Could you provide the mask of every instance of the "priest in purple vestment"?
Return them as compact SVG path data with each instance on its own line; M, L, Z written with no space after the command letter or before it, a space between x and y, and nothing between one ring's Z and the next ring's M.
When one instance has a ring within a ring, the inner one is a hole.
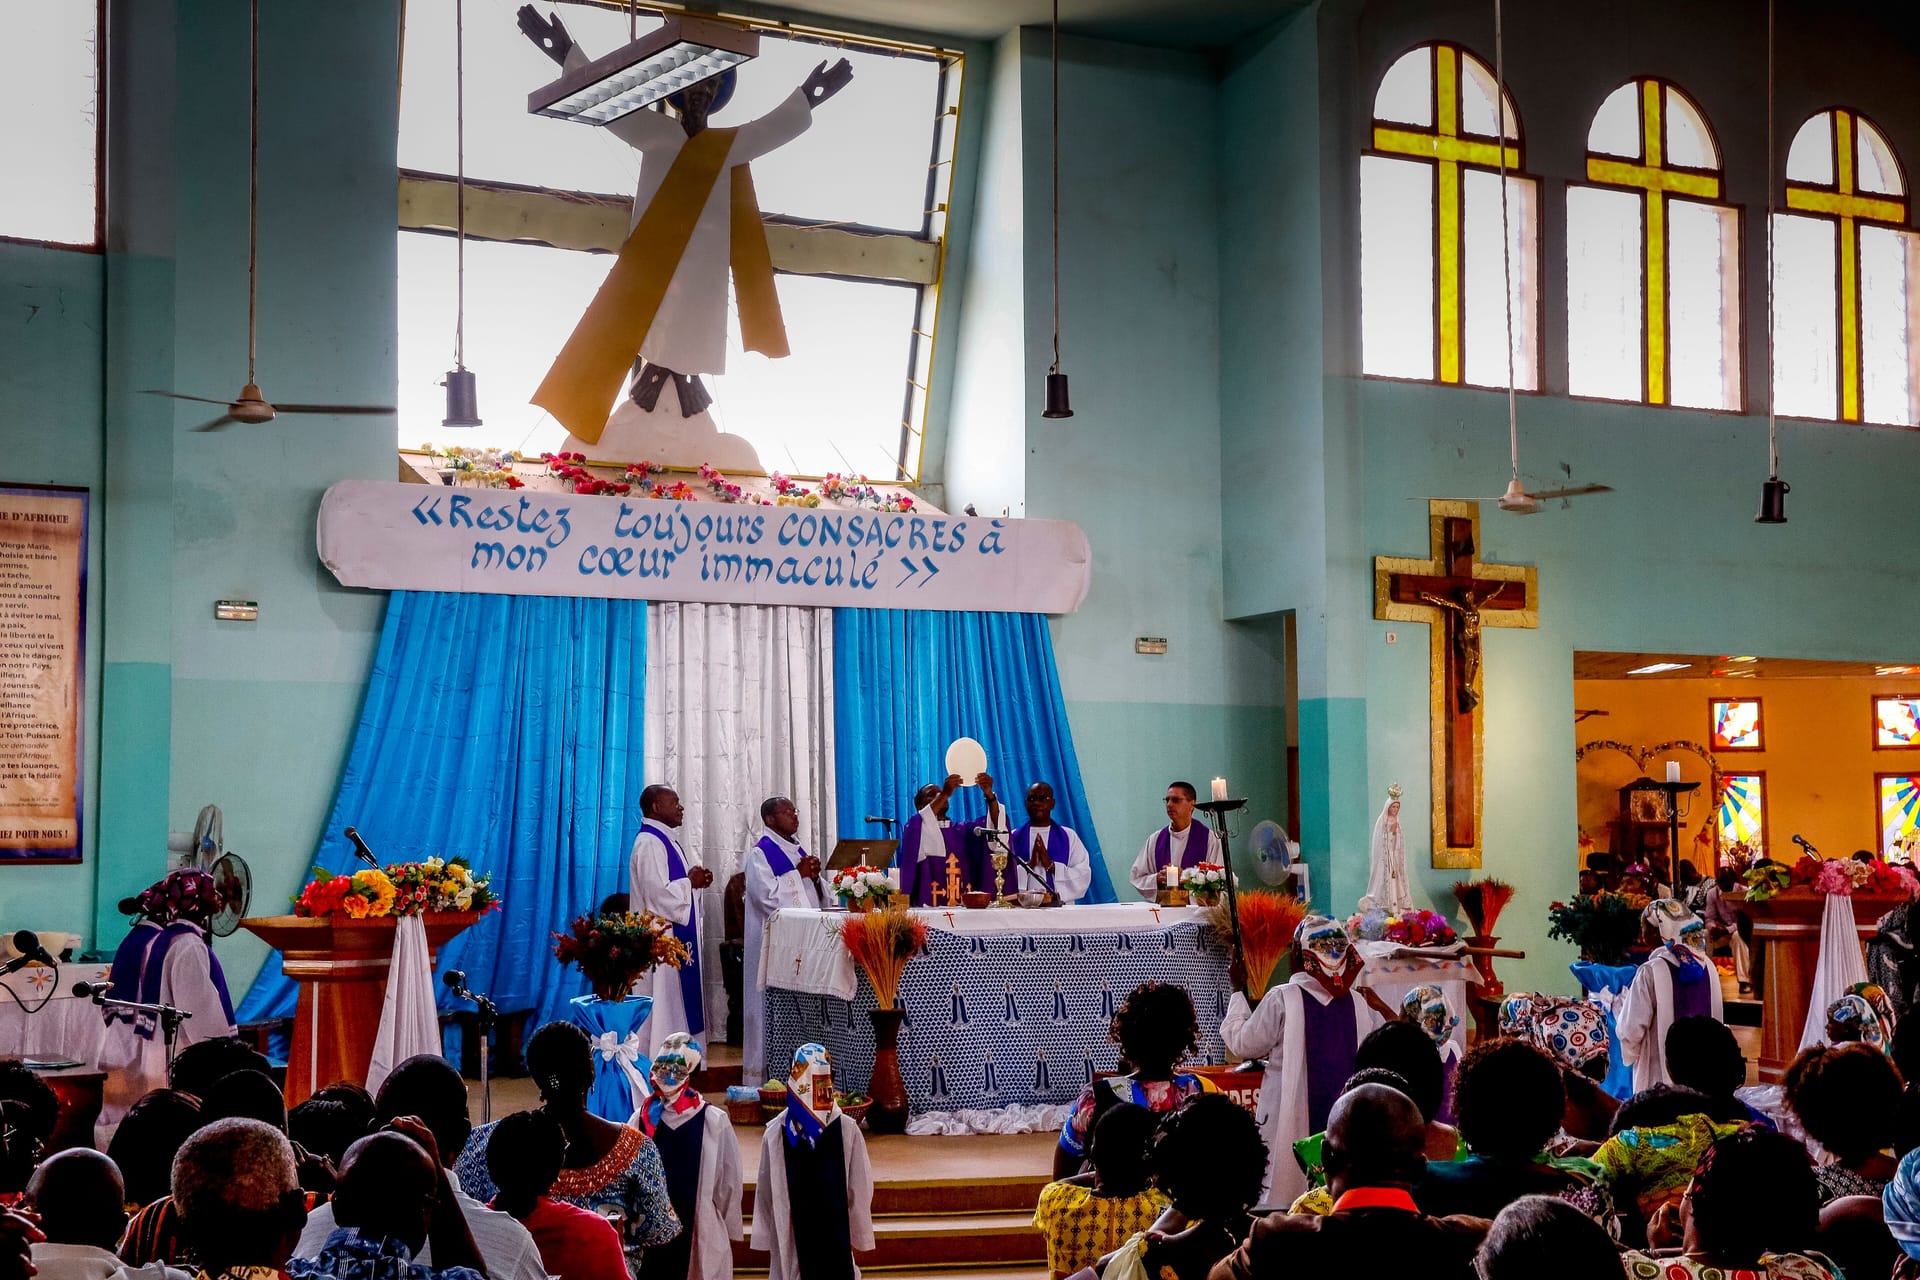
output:
M1046 892L1062 904L1076 902L1087 893L1092 877L1090 855L1075 831L1053 821L1055 794L1049 783L1035 781L1026 792L1025 801L1029 822L1011 834L1009 859L1000 892Z
M1130 870L1130 880L1138 892L1150 902L1155 899L1171 864L1186 869L1202 862L1219 862L1218 838L1204 825L1193 821L1198 792L1190 782L1176 781L1169 784L1164 799L1169 824L1150 835Z
M915 795L915 814L906 822L896 857L900 872L901 889L913 906L934 906L934 889L947 881L946 861L949 855L958 857L964 889L991 889L992 874L986 832L1007 833L1007 817L994 792L992 776L984 773L977 775L973 784L981 787L987 806L987 817L969 822L951 822L948 817L951 796L964 783L960 775L949 775L942 783L923 786Z

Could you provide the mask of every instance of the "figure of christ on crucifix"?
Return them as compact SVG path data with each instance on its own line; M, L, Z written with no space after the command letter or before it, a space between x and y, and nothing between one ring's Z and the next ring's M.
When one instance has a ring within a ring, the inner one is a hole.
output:
M1474 868L1481 864L1483 627L1537 627L1537 578L1532 566L1482 564L1478 560L1478 507L1474 503L1436 501L1429 504L1431 556L1426 560L1375 557L1375 615L1378 619L1423 622L1429 625L1429 696L1432 737L1433 866Z

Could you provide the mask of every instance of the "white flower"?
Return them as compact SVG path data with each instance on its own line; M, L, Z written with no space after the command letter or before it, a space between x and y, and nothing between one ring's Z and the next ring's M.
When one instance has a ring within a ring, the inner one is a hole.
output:
M470 910L474 894L473 888L469 886L463 888L455 894L454 900L459 910Z
M856 879L850 888L850 895L856 898L863 898L867 896L869 892L869 886L862 881Z

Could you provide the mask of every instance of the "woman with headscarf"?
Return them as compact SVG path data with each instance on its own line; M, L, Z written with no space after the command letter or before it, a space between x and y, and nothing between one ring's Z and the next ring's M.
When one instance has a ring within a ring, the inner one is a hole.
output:
M1623 1062L1632 1069L1634 1093L1671 1082L1666 1065L1664 1045L1667 1031L1676 1018L1702 1016L1725 1020L1717 971L1704 951L1705 924L1679 901L1666 897L1648 905L1644 919L1658 930L1662 942L1641 965L1621 1006L1618 1027Z
M1548 1148L1555 1156L1588 1155L1608 1136L1619 1103L1600 1086L1609 1072L1611 1040L1604 1011L1593 1001L1518 992L1505 998L1500 1007L1498 1024L1500 1036L1526 1040L1552 1058L1561 1069L1567 1097L1559 1134Z
M1903 1253L1893 1272L1893 1280L1920 1280L1920 1148L1901 1158L1894 1178L1886 1186L1881 1197L1884 1223Z
M1822 1255L1810 1252L1818 1237L1818 1211L1811 1165L1804 1147L1784 1135L1750 1126L1714 1142L1701 1159L1674 1219L1680 1233L1681 1251L1676 1255L1653 1256L1631 1251L1622 1256L1627 1280L1831 1280L1838 1272Z
M209 924L226 903L216 880L204 870L185 868L172 872L130 901L139 920L117 950L109 974L112 999L173 1006L189 1015L178 1025L174 1047L177 1051L200 1041L232 1038L236 1033L233 1006L219 961L213 954ZM134 1101L169 1082L166 1029L152 1015L108 1007L104 1014L109 1029L97 1064L108 1072L95 1137L104 1146Z
M1306 1176L1293 1154L1294 1143L1324 1130L1333 1105L1355 1068L1359 1043L1376 1027L1399 1017L1369 988L1355 986L1363 966L1343 923L1317 914L1302 920L1294 935L1291 979L1252 1005L1244 989L1233 994L1220 1030L1226 1048L1246 1059L1266 1058L1257 1118L1270 1155L1264 1200L1289 1205L1308 1189Z

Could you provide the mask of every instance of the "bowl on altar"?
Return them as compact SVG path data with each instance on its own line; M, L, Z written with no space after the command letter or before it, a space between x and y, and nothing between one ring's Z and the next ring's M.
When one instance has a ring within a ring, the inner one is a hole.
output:
M967 891L962 896L963 905L968 909L983 909L989 907L992 901L992 894L985 891Z
M1045 906L1048 898L1046 891L1022 891L1017 894L1018 905L1025 908L1036 908Z

